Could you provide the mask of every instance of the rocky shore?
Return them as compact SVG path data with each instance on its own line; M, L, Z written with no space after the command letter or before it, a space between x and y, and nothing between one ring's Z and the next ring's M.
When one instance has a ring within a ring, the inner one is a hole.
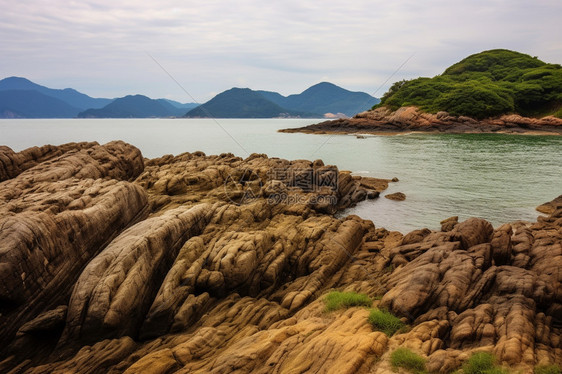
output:
M425 359L427 371L446 373L458 369L475 351L493 352L499 364L530 373L536 365L562 364L562 197L542 207L547 214L534 223L516 221L496 228L483 219L445 220L439 233L424 228L405 235L388 231L358 217L334 218L334 213L368 198L375 198L392 181L357 177L317 161L290 161L254 154L245 159L227 153L211 157L199 152L146 160L136 147L119 141L106 144L84 143L34 148L17 153L0 146L0 373L204 373L251 372L274 373L328 372L347 373L391 373L390 355L399 347L407 347ZM369 295L372 308L383 308L400 317L407 327L392 335L377 330L368 322L369 309L357 306L326 312L325 298L333 289Z
M427 133L498 133L558 135L562 135L562 119L551 116L540 118L529 118L514 114L480 120L462 116L458 117L450 115L446 112L439 112L435 114L425 113L414 107L403 107L393 111L385 107L360 113L352 118L327 121L304 127L279 130L282 132L292 133L296 132L323 134L365 134L390 135L400 133L422 132Z

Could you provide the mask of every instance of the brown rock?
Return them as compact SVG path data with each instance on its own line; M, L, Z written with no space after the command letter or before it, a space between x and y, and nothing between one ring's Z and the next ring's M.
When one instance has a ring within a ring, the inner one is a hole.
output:
M450 231L454 229L458 223L458 216L454 216L446 219L440 222L441 226L441 231L446 232Z
M406 195L405 194L400 192L395 192L397 193L387 194L383 196L386 198L392 200L399 201L403 201L406 199Z
M4 220L0 237L2 308L4 346L0 355L0 371L43 373L60 372L297 372L392 373L389 356L396 347L408 347L427 359L427 369L442 372L454 371L476 351L492 352L503 364L529 372L537 364L561 364L562 278L562 209L557 208L534 223L514 222L495 229L485 220L473 218L459 223L457 218L442 221L443 231L416 230L406 235L385 230L355 216L337 219L330 214L364 199L378 182L341 172L318 161L270 159L257 153L243 160L230 154L211 156L198 152L147 160L145 169L135 182L128 181L143 170L141 153L122 142L104 146L93 145L35 165L0 184L0 207ZM324 299L331 290L364 293L373 299L372 306L388 309L410 325L390 338L373 330L365 307L350 307L326 313ZM432 126L429 115L404 111L392 126ZM442 123L454 121L448 116L440 115ZM274 195L284 195L285 199L270 201ZM323 182L338 178L336 186ZM245 200L249 187L254 196ZM311 172L319 179L306 180ZM318 198L335 200L320 204ZM389 116L381 109L376 116Z
M108 337L112 338L135 334L156 291L156 285L160 284L165 273L181 247L191 236L198 235L205 226L213 212L213 207L207 204L202 204L190 209L181 207L169 211L160 216L149 218L126 230L114 240L94 259L87 266L76 283L69 304L67 322L62 342L78 340L89 342Z
M142 168L143 162L138 149L121 142L113 142L103 146L96 146L74 152L68 152L55 160L35 166L13 178L0 183L0 270L0 299L6 307L0 315L1 342L6 343L23 324L38 316L42 312L66 302L71 289L83 266L92 258L121 230L145 215L147 204L145 192L136 185L115 179L105 180L96 178L109 177L127 179L135 176Z
M503 225L494 232L491 242L493 256L495 264L498 265L510 264L511 262L512 248L511 237L513 233L511 225L507 224Z
M562 208L562 195L560 195L560 196L550 202L549 202L542 204L536 208L536 210L542 213L549 215L553 214L556 210Z
M530 118L512 114L498 117L477 120L473 118L464 116L457 117L451 116L446 112L439 112L435 114L422 112L417 107L402 107L393 112L384 106L372 110L360 113L352 118L327 121L305 127L280 130L282 132L327 133L334 133L389 134L405 132L467 133L494 133L498 132L515 133L533 133L537 132L556 135L562 134L562 119L551 116L540 118Z
M402 246L412 244L418 243L420 242L430 234L431 234L431 230L424 228L425 229L415 230L407 234L403 237L400 245Z
M5 146L0 146L0 182L12 178L13 178L22 172L36 165L60 156L68 152L74 152L79 150L96 146L99 143L93 142L92 143L84 142L82 143L72 143L64 144L59 146L47 145L40 147L32 147L17 153Z

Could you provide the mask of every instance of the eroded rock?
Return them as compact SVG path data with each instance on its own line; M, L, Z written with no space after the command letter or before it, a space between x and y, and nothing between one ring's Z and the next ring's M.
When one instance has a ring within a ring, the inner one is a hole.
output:
M0 371L40 373L85 372L129 373L144 372L339 372L350 373L391 372L389 354L398 347L407 347L427 358L427 369L446 373L456 369L475 351L493 352L502 363L526 372L538 364L561 364L562 286L562 209L554 202L548 216L540 217L536 223L514 222L494 229L486 220L473 218L459 223L457 216L443 221L439 232L421 228L405 235L380 228L355 216L337 219L331 213L352 205L385 188L389 181L357 177L319 161L287 161L254 154L244 160L229 153L211 157L199 152L144 161L136 148L118 141L103 145L70 146L60 155L47 150L27 163L15 160L24 156L1 149L2 165L30 165L6 168L11 174L0 185L0 302L0 321L6 348L1 352ZM326 313L323 299L332 289L368 294L373 306L390 310L410 326L389 337L368 324L366 307L354 307ZM403 121L421 121L416 111L401 111L393 120L396 127ZM450 115L439 113L440 120L447 121Z
M67 152L57 158L39 164L0 184L0 328L3 332L0 337L0 342L6 344L23 324L36 317L42 312L66 302L81 269L114 237L123 229L147 215L147 196L145 191L137 185L127 181L139 174L144 164L139 150L122 142L113 142L103 146L96 145Z
M358 114L352 118L331 120L299 128L284 129L279 131L291 133L298 132L323 134L328 133L377 134L389 134L407 132L457 133L537 133L558 135L562 134L562 119L551 116L540 118L523 117L519 115L512 114L478 120L464 116L452 116L445 112L439 112L435 114L423 112L416 107L400 107L395 112L386 107L380 107L373 110L366 111Z

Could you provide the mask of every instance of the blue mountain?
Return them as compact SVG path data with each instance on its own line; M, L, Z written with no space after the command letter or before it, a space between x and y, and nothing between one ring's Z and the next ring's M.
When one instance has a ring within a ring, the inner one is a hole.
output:
M196 107L200 105L196 103L181 103L177 101L166 99L156 99L159 101L163 103L167 103L172 105L172 106L176 108L181 109L181 113L177 115L182 115L184 114L186 110L190 110L195 108Z
M39 92L32 90L2 90L0 93L0 118L74 118L80 109L74 107L63 101L53 97L45 95Z
M217 95L212 99L196 108L191 110L184 117L197 118L213 117L218 118L264 118L287 117L320 117L315 114L289 110L278 105L265 98L259 93L248 88L233 88Z
M71 88L61 89L53 89L39 85L25 78L17 77L11 77L0 80L0 91L15 90L35 91L47 96L52 97L67 103L69 105L78 109L75 114L82 110L90 108L100 108L110 103L113 99L99 98L93 98L85 94L79 92Z
M343 113L350 117L358 113L369 109L374 105L380 102L380 100L366 93L349 91L329 82L322 82L311 87L299 94L295 94L285 97L276 92L266 91L257 91L266 99L286 109L297 111L303 111L322 114L329 113Z
M124 97L116 99L112 102L102 108L94 109L89 109L78 114L78 118L139 118L162 117L167 117L180 116L185 114L186 109L176 107L167 100L163 99L152 99L142 95L129 95Z

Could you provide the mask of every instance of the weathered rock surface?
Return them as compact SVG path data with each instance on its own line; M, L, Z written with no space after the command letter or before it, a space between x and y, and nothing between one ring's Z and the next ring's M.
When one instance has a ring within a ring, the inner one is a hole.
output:
M47 145L39 147L32 147L16 153L8 147L4 146L0 146L0 181L12 178L24 171L38 164L60 156L70 151L77 151L86 148L90 148L98 143L82 142L84 143L70 143L59 146Z
M147 196L143 189L127 180L135 177L143 169L143 161L139 149L121 142L113 142L103 146L96 145L68 152L59 157L37 165L0 184L0 328L3 332L0 336L0 346L7 344L22 325L42 312L67 302L72 287L84 265L96 255L109 241L130 224L143 218L147 212Z
M552 214L557 210L561 208L562 208L562 195L560 195L560 196L550 202L549 202L542 204L535 209L540 212L548 215Z
M124 335L135 336L139 325L143 320L154 295L166 272L182 246L188 239L199 234L206 225L213 211L209 204L202 204L189 209L181 207L167 211L161 215L147 219L126 230L116 238L86 266L75 285L69 304L66 326L61 343L77 341L95 342L101 338L112 337L119 337Z
M105 145L71 146L61 155L37 164L0 183L0 317L3 345L0 355L0 372L27 373L127 373L326 372L351 373L390 372L389 355L398 346L408 347L427 358L429 370L448 373L459 367L475 349L492 352L505 364L529 373L535 364L562 364L561 330L562 326L562 210L555 201L549 214L534 223L515 222L494 229L486 220L473 218L460 223L455 216L442 222L442 231L416 230L406 235L385 230L355 216L337 219L331 214L385 189L389 181L358 177L318 161L287 161L256 154L244 159L228 154L210 157L198 152L144 161L136 148L119 141ZM324 295L332 289L365 293L375 300L372 306L388 308L411 326L391 337L374 330L367 320L369 311L361 306L325 313Z
M380 303L398 315L404 316L418 326L431 322L437 326L448 326L433 337L426 335L418 349L429 357L431 367L445 372L449 365L443 365L443 348L461 351L482 348L493 352L500 361L511 366L522 365L528 370L538 363L561 363L560 329L562 320L561 270L562 264L562 208L533 226L519 223L504 225L493 231L485 220L473 219L457 224L451 231L429 234L415 244L407 244L393 248L390 252L390 261L398 265L386 285L389 290ZM407 334L406 340L411 342L416 334L416 328Z
M353 118L332 120L300 128L284 129L280 132L331 133L389 134L407 132L462 133L542 133L556 135L562 135L562 119L551 116L540 118L529 118L514 114L480 120L462 116L452 116L445 112L439 112L435 114L422 112L417 107L403 107L393 111L385 107L360 113Z

